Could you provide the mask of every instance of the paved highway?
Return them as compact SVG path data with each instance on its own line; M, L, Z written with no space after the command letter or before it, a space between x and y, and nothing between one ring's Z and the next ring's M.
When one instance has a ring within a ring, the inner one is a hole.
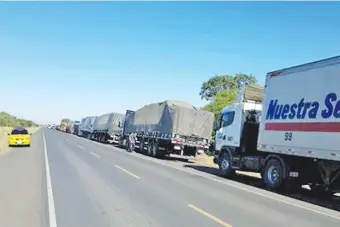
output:
M0 226L13 227L43 227L47 226L54 227L131 227L172 227L176 226L197 227L250 227L284 227L288 226L329 227L335 227L340 226L340 216L338 212L225 179L213 176L161 160L155 159L138 154L130 154L123 150L107 145L100 144L75 136L47 129L43 129L32 136L32 144L30 148L14 148L9 154L0 157L0 177L1 181L0 194L1 198L0 209ZM48 162L44 162L47 154Z

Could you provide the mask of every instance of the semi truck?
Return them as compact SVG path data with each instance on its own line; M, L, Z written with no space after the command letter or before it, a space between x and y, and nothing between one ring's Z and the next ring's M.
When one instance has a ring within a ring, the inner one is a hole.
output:
M235 102L227 106L220 112L219 123L219 128L216 132L214 162L219 165L220 173L228 178L234 176L236 170L255 172L261 173L263 184L270 190L295 190L300 189L302 185L309 185L310 189L319 194L328 196L340 190L340 94L340 56L267 73L264 89L248 85L242 84Z
M120 126L123 120L124 116L124 114L111 112L113 113L108 113L97 117L93 125L93 131L91 135L91 139L96 141L105 143L118 144L121 133L121 126Z
M195 156L199 152L207 151L209 147L209 141L211 137L214 118L213 113L195 108L193 105L179 101L168 100L161 102L147 105L135 111L127 110L122 127L123 128L119 146L128 148L128 137L132 132L136 133L137 139L135 146L137 150L150 156L156 157L173 156L183 158L189 158Z
M82 119L79 128L79 136L90 139L93 131L93 125L96 119L96 116L89 116Z
M74 134L74 130L75 122L70 120L70 121L67 122L66 131L67 133Z
M73 134L78 135L79 135L80 129L79 131L80 121L75 121L74 124L74 130Z
M67 124L67 122L65 121L61 121L60 126L60 131L65 132L66 132Z

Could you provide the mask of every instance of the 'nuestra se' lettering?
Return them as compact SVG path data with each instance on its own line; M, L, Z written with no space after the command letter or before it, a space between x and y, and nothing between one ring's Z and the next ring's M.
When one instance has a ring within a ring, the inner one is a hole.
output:
M319 102L315 101L306 101L303 97L298 103L288 104L279 104L278 99L270 101L267 112L266 116L266 120L295 119L293 118L302 119L308 118L309 119L315 119L318 115L320 107ZM340 118L340 100L337 99L337 95L334 93L329 93L325 98L324 103L324 107L321 111L321 117L325 119L332 117L336 118Z

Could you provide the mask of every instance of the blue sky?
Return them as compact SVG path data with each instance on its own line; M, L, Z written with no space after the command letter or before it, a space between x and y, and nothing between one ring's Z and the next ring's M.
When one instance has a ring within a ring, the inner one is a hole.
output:
M1 79L0 100L0 110L43 123L58 123L61 118L66 117L76 120L89 115L99 115L109 112L123 112L127 109L137 109L148 103L170 99L182 100L198 106L205 104L198 96L202 82L217 74L252 73L262 84L266 72L340 54L340 2L317 3L287 2L283 3L201 2L135 2L69 3L65 2L53 3L42 2L28 3L10 3L0 2L0 75Z

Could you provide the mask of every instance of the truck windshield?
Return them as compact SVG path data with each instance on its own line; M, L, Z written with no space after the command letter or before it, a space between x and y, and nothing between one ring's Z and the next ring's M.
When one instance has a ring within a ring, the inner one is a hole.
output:
M236 112L232 111L230 112L226 112L222 114L222 116L221 127L225 127L231 125L233 122L234 117L235 113Z

